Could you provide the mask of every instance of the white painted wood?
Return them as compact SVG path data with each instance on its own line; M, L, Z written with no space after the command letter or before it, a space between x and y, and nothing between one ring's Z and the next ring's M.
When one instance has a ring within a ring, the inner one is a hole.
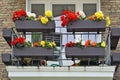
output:
M70 78L72 80L93 80L91 79L98 80L112 80L115 68L115 66L102 66L104 67L98 66L91 66L93 67L88 66L84 67L80 66L81 67L77 66L79 67L48 67L40 66L39 68L37 67L27 66L29 67L21 67L11 66L7 66L6 68L8 72L8 76L9 76L11 80L21 80L19 79L26 80L43 80L47 79L52 80L52 79L59 80L59 78L63 80Z
M97 4L97 10L100 10L100 0L91 0L93 1L87 0L26 0L27 5L26 9L27 11L31 11L31 4L45 4L45 11L48 10L52 10L52 4L75 4L76 6L75 5L76 11L84 10L83 9L82 5L85 3L92 3L90 4L94 3Z

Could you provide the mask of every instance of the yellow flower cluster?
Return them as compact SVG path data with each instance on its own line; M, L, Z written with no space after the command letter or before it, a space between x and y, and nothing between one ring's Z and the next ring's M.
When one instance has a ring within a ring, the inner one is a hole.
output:
M45 24L48 22L48 18L46 17L42 17L41 20L42 23Z
M99 11L94 14L97 19L99 20L103 20L104 19L104 15L102 11Z
M101 43L101 47L104 47L102 48L106 47L106 42L104 41L102 42Z
M52 12L49 10L45 12L45 17L41 17L40 19L43 24L49 23L47 22L49 21L48 18L52 18Z
M45 16L48 17L52 17L52 12L49 10L45 12Z
M110 19L109 17L106 17L106 27L107 27L111 24Z
M44 41L40 41L40 46L42 47L51 48L55 48L56 46L56 44L53 40L53 42Z
M40 41L40 45L43 47L45 47L45 41Z
M99 11L94 14L95 19L93 20L104 20L104 15L102 11ZM109 17L106 17L105 21L106 19L106 27L107 27L111 24L110 19ZM91 16L91 18L92 18L92 17Z

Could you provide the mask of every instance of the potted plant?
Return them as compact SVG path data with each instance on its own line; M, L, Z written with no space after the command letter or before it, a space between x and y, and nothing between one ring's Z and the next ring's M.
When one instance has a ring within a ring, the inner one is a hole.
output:
M16 11L15 11L12 18L15 24L17 31L22 32L41 32L45 31L43 32L48 31L54 31L55 29L55 23L52 19L52 12L50 11L46 11L45 13L45 17L41 16L40 15L37 19L36 16L36 14L34 13L27 12L23 10L18 10Z
M91 44L91 40L87 40L85 43L85 41L81 41L76 43L69 41L71 42L66 43L66 48L65 49L66 53L66 57L76 58L83 57L104 57L105 53L105 49L106 43L104 41L99 43L93 42Z
M55 50L56 46L55 42L45 41L35 42L32 47L31 43L28 41L27 43L23 37L19 37L19 38L16 39L16 37L11 43L13 47L13 52L14 56L19 57L47 57L55 55L53 54L54 52L54 48Z
M67 27L67 31L70 32L101 32L105 31L105 27L110 25L110 21L109 17L106 17L106 21L104 18L104 13L103 15L102 11L99 11L97 12L93 15L89 17L86 17L85 13L82 11L76 12L76 13L70 10L71 11L66 10L64 11L63 12L63 13L61 17L62 24L61 24L64 28L66 26Z

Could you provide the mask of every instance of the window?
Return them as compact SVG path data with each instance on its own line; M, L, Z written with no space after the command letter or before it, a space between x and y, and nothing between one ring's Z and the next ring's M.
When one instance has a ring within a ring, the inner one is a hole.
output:
M60 16L62 11L65 10L70 10L75 11L75 4L53 4L52 6L53 12L53 16Z

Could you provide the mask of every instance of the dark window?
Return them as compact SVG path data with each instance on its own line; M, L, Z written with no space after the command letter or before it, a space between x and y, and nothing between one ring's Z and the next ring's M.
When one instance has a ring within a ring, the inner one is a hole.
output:
M37 16L40 15L44 15L45 9L45 5L43 4L32 4L31 7L31 12L35 13Z
M52 6L53 12L53 16L60 16L62 11L66 10L70 10L75 11L75 4L53 4Z
M83 4L83 11L85 12L86 16L90 16L94 14L97 10L96 7L97 9L97 5L95 4Z

